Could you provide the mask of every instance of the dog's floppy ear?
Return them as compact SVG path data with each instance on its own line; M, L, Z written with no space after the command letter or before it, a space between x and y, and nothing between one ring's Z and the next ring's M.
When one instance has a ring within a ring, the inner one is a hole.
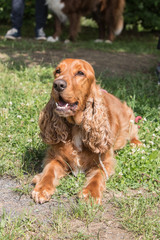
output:
M104 103L103 101L104 101L102 97L100 88L94 84L93 84L90 95L87 100L86 104L86 108L83 115L84 116L82 124L82 140L85 146L91 149L91 151L95 152L96 153L103 153L107 151L112 144L111 134L109 121L108 118L108 113L107 108Z
M39 118L39 123L40 131L41 129L40 135L45 143L52 145L52 144L56 144L62 141L62 142L66 142L68 135L68 127L64 121L64 119L60 117L56 114L54 110L55 108L55 103L53 97L51 97L49 101L41 112Z

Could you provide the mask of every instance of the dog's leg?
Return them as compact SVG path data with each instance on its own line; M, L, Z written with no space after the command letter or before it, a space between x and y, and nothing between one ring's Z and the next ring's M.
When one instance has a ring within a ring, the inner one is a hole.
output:
M55 39L58 37L59 38L62 32L62 24L58 18L59 17L55 16L55 32L53 36L54 40Z
M97 22L99 35L99 39L95 40L95 42L100 42L104 40L105 38L105 28L106 28L104 12L96 11L97 12L93 12L92 17L93 15L93 19Z
M48 42L54 42L52 43L59 41L59 38L62 32L62 24L58 18L59 17L55 16L55 22L54 20L55 28L55 34L54 32L53 36L49 36L47 39Z
M103 21L99 22L98 26L99 28L99 39L100 39L104 40L105 38L105 23L106 22Z
M70 26L69 33L69 40L74 41L75 41L77 36L80 29L80 19L81 15L76 13L72 13L74 14L70 14L69 17Z
M80 198L87 200L91 197L91 198L95 198L94 199L97 204L101 204L102 196L103 192L105 189L105 183L107 179L108 181L109 176L111 176L114 172L115 160L113 155L114 155L113 151L112 149L107 152L107 153L102 155L102 157L101 158L99 154L99 164L97 164L97 167L95 167L90 170L89 171L87 175L87 180L84 188L80 194L79 193Z
M106 42L107 43L112 43L114 41L115 37L112 27L108 27L108 31L107 29L108 35L107 33L108 36Z
M51 197L55 191L56 186L58 185L59 179L66 175L66 173L64 169L64 167L60 162L55 159L53 160L47 160L47 163L42 173L37 175L34 177L32 182L35 183L36 183L36 185L32 193L32 197L36 203L43 203L50 200Z

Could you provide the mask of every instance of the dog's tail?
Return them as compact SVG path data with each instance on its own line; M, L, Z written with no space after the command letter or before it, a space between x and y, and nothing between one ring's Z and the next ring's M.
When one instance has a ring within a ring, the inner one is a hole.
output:
M105 15L107 26L108 27L110 32L116 36L120 34L122 32L124 25L124 21L123 14L125 6L125 0L106 0L106 11Z
M116 3L115 9L113 11L114 15L113 19L114 19L113 23L114 33L116 36L118 35L122 32L124 25L124 21L123 14L125 6L125 0L114 0Z
M124 23L123 16L120 16L115 25L114 32L114 33L116 36L120 35L123 29L124 25Z

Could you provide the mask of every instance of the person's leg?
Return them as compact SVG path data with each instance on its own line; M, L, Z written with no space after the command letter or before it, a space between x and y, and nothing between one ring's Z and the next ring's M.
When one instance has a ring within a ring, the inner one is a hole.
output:
M44 34L43 29L45 26L48 10L46 3L46 1L44 0L36 0L36 4L35 5L36 11L35 15L36 25L35 30L36 38L39 39L41 38L43 40L45 37L45 32Z
M7 32L5 36L6 39L12 39L10 40L20 39L21 37L21 29L23 17L25 2L25 0L12 0L12 9L11 14L12 28L9 30Z
M19 30L17 31L20 31L22 24L24 9L25 4L25 0L12 0L12 10L11 14L12 28L15 28Z

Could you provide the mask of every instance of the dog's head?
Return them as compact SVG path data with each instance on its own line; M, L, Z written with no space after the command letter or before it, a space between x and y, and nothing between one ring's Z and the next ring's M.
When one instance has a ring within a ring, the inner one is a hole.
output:
M52 91L52 95L55 101L56 105L55 111L59 116L66 117L74 116L79 112L84 110L86 103L86 101L91 91L91 89L95 83L95 76L94 71L91 65L87 62L83 60L75 59L65 59L58 65L54 73L55 79L53 85Z

